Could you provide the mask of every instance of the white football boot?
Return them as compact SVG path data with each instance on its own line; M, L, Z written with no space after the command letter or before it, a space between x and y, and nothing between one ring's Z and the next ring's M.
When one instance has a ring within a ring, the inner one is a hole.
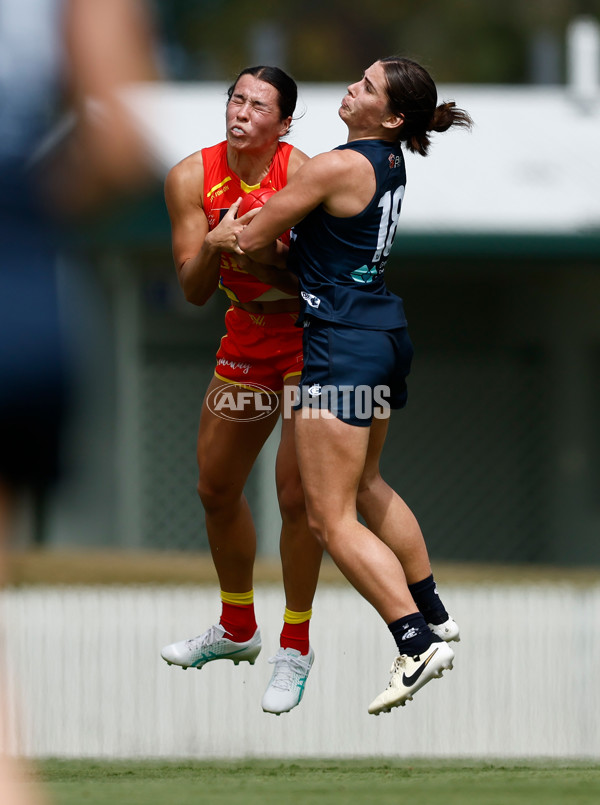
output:
M280 647L276 655L268 660L275 665L271 679L262 700L262 711L279 715L292 709L300 703L303 695L308 675L314 661L314 653L311 647L307 655L302 655L298 650Z
M242 661L248 661L252 666L261 650L261 641L260 632L258 628L249 641L238 643L225 637L226 631L219 623L212 626L202 635L165 646L161 652L162 658L170 665L177 665L185 669L192 667L200 669L207 663L216 660L231 660L236 666Z
M392 708L405 705L406 701L411 700L416 692L432 679L442 676L444 670L450 670L453 666L454 652L444 641L436 641L424 652L412 657L402 654L396 658L391 668L391 678L387 688L373 700L368 709L369 713L376 715L382 712L389 712Z
M460 632L458 624L450 617L446 621L440 624L435 624L429 623L427 624L429 628L437 637L446 642L452 642L450 641L460 642Z

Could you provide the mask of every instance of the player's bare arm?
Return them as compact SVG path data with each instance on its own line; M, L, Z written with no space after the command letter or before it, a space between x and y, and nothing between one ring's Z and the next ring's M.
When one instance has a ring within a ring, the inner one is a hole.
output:
M165 200L171 223L172 237L172 253L180 284L187 300L195 304L203 305L217 288L219 273L219 250L211 248L210 243L206 241L209 230L208 222L202 204L203 172L202 158L199 152L181 161L169 171L165 184Z
M168 174L165 185L165 199L171 222L173 257L179 280L187 301L199 305L205 304L218 287L221 252L235 252L237 245L236 236L245 219L235 220L239 201L232 206L218 226L211 230L202 204L202 193L204 173L201 154L197 152L174 166Z
M281 267L281 261L274 252L273 243L281 234L304 218L310 211L321 204L330 214L342 217L354 215L362 211L369 202L375 189L375 177L370 163L361 155L351 151L332 151L315 157L305 162L292 177L286 187L270 198L254 219L238 236L238 244L241 250L257 262L266 262Z

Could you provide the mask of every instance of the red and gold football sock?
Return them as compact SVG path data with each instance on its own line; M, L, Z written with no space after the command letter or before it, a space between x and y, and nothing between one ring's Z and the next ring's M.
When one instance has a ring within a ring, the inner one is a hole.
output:
M284 625L280 637L280 646L283 648L290 648L298 650L301 654L306 655L309 651L309 629L310 619L312 615L312 609L304 612L296 612L289 610L286 606L284 614Z
M257 628L255 617L253 598L253 589L245 593L229 593L221 590L222 611L220 619L220 623L227 633L227 637L235 642L245 642L251 639Z

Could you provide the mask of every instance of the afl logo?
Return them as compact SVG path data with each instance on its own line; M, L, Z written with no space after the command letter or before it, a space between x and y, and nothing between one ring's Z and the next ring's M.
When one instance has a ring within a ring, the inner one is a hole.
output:
M259 384L254 384L250 387L228 383L218 387L211 392L207 398L207 406L212 413L222 419L241 421L254 421L265 418L276 412L279 406L279 397L269 388Z
M390 169L393 169L399 166L401 161L401 157L393 154L394 153L391 153L388 158L389 164Z

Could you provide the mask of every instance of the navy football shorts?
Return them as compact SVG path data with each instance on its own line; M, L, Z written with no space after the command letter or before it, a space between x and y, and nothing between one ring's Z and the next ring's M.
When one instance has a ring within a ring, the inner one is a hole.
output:
M357 426L370 426L373 418L388 418L390 409L404 408L407 400L407 380L413 355L413 347L406 326L389 331L360 329L335 324L307 315L304 320L303 342L304 366L300 381L295 409L326 408L339 419ZM311 416L308 410L302 415Z

